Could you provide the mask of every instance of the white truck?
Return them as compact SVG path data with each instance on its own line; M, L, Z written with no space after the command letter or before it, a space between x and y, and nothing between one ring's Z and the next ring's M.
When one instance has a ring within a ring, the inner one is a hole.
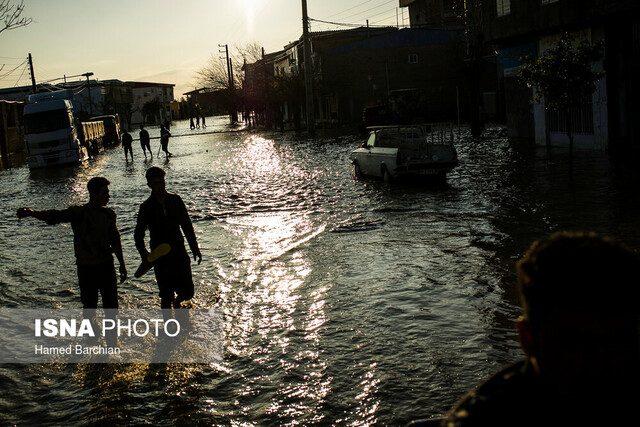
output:
M381 177L386 182L396 178L408 176L417 177L433 176L441 181L446 180L446 174L459 165L456 148L453 144L453 123L429 123L431 124L409 125L381 126L369 127L370 133L368 140L359 148L353 151L350 156L355 176L365 175Z
M59 165L75 164L88 159L91 152L99 152L102 148L101 136L97 135L93 141L83 137L85 133L78 132L72 102L73 90L65 90L29 95L24 108L25 142L28 154L28 164L30 168L35 168Z

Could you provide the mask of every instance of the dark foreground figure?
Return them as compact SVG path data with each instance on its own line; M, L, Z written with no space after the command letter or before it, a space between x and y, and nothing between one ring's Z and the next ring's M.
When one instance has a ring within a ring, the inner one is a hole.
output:
M151 189L151 196L141 204L137 219L134 235L136 246L144 263L149 254L145 245L144 238L147 227L150 234L150 247L152 251L161 244L165 243L170 245L171 249L169 253L162 257L162 261L154 264L154 270L159 289L161 301L161 308L179 307L182 302L192 299L194 292L194 287L189 259L184 243L183 231L188 242L194 258L200 264L202 257L197 242L194 230L185 205L180 196L166 191L164 170L157 167L150 167L146 173L147 184Z
M35 210L27 208L19 208L16 215L20 218L33 217L43 221L50 225L66 222L71 224L74 235L74 247L81 298L84 309L91 309L97 308L99 292L102 298L103 309L118 309L117 281L112 252L116 254L120 265L121 282L127 278L127 272L124 261L120 236L116 223L116 215L114 211L106 206L110 198L107 179L102 177L95 177L88 181L89 202L80 206L71 206L63 210Z
M636 254L621 243L594 234L578 233L558 233L534 243L517 266L523 313L517 324L524 360L506 368L463 397L440 423L444 426L619 426L638 425L636 409L640 396L638 385L640 353L639 348L639 321L640 262ZM429 422L417 422L410 425L438 425L437 420Z

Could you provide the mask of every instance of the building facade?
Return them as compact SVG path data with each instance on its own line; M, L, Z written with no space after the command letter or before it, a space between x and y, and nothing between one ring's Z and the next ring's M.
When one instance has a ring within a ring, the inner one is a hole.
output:
M572 127L577 147L606 150L630 147L640 147L640 132L634 124L640 119L640 86L636 77L640 69L640 2L627 0L611 1L595 0L495 0L484 3L483 13L486 19L484 28L486 40L496 45L498 52L499 78L504 86L505 90L508 135L512 138L531 140L540 145L568 145L566 122L556 114L548 114L543 103L538 104L531 101L531 90L518 81L517 72L522 63L521 58L528 55L540 56L557 41L563 32L568 32L577 40L596 41L605 40L605 51L603 59L594 66L596 70L605 71L605 76L597 82L593 96L572 113Z
M146 123L157 124L172 119L170 105L174 99L173 84L144 82L122 81L115 79L101 81L93 80L61 83L56 85L46 84L37 84L36 93L48 92L65 89L70 89L74 92L72 101L76 114L81 121L97 116L111 114L119 114L121 125L131 129L135 124ZM0 99L4 100L25 102L28 95L33 93L32 85L5 89L0 89ZM150 112L145 119L142 115L144 111Z
M463 91L464 51L459 31L418 28L399 29L394 27L377 28L362 27L347 30L310 33L312 49L314 114L317 125L332 126L362 122L363 108L380 105L392 105L396 111L412 109L413 119L422 121L455 120L460 110L460 95ZM251 100L252 109L270 121L298 128L306 116L303 79L305 68L302 52L303 42L299 40L285 46L284 50L265 55L261 60L244 66L244 91L247 99Z
M147 82L138 82L128 81L123 84L131 88L132 100L130 125L145 124L159 124L167 121L171 122L172 118L171 108L171 104L174 100L174 84L157 83Z
M319 120L328 123L344 123L361 121L364 107L388 105L398 121L415 121L430 122L456 119L460 102L459 95L464 85L464 51L460 49L459 32L453 31L407 28L388 31L344 43L335 43L333 39L340 35L323 35L314 37L314 63L317 87Z
M425 28L448 29L462 29L463 23L460 17L461 3L459 0L399 0L399 6L408 12L409 24L410 28Z

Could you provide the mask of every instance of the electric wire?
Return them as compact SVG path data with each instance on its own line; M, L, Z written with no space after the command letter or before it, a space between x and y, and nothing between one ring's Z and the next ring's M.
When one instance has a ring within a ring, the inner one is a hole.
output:
M18 84L22 78L22 77L27 69L28 68L28 64L25 64L21 73L13 87L17 87L18 85Z
M332 25L339 26L349 27L354 28L363 27L362 23L343 23L327 21L320 20L313 18L309 18L310 21ZM380 28L394 26L395 28L395 25L388 25L380 24L378 25L369 25L369 27L376 28Z
M1 75L0 76L0 80L2 80L4 79L12 73L17 70L27 62L26 59L25 61L17 66L11 70Z
M370 17L372 15L365 15L372 11L379 8L386 6L388 6L388 4L384 3L372 8L365 10L365 11L354 14L341 18L341 20L347 20L354 17L359 16L366 16ZM389 9L384 12L381 13L384 13L389 12ZM395 10L395 8L391 9L390 10Z
M328 19L342 14L351 10L355 9L360 6L371 2L372 0L368 0L354 6L337 13L330 15L322 19Z

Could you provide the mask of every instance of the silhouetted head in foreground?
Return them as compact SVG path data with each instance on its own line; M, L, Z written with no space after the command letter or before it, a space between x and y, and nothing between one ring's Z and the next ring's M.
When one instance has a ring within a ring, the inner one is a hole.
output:
M89 180L87 184L87 188L89 193L90 198L89 203L99 206L106 206L110 198L108 186L110 185L110 181L103 177L94 177Z
M524 314L517 324L522 346L539 379L543 392L560 405L579 407L600 415L609 411L616 412L623 409L622 405L637 395L638 365L640 356L638 326L640 282L640 262L638 256L622 243L591 233L573 233L563 232L535 242L517 265Z
M145 176L147 181L147 184L152 191L152 194L157 197L160 197L164 195L166 191L165 180L165 171L158 167L154 166L147 169Z

